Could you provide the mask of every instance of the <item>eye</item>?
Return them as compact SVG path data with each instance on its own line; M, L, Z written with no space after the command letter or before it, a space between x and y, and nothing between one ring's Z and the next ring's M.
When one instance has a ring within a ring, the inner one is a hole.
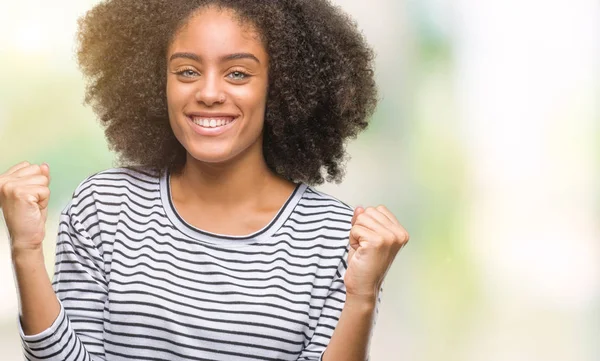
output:
M175 74L188 78L195 77L193 76L199 75L195 70L191 69L187 68L189 69L183 69L175 72Z
M241 71L233 71L228 74L228 77L234 80L246 80L249 76L250 75Z

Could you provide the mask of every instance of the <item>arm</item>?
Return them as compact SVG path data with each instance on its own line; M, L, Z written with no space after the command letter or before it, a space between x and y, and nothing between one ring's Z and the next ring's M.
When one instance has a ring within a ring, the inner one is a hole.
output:
M347 295L344 279L347 268L348 251L346 251L341 261L324 303L311 340L301 353L297 361L351 361L358 360L363 361L368 360L368 350L369 342L378 314L378 309L381 301L381 297L373 297L363 298Z
M73 200L61 216L57 246L57 257L55 281L51 284L45 269L42 246L44 240L48 201L50 196L49 183L50 177L48 164L37 165L23 162L12 167L0 176L0 205L8 229L11 251L20 306L19 329L27 359L32 360L63 361L80 360L80 355L87 360L99 360L99 357L91 357L92 353L103 357L103 350L90 340L98 337L98 329L102 329L102 316L104 304L102 300L106 298L106 282L103 277L102 257L98 257L98 251L86 231L71 212ZM64 309L69 309L70 316L79 317L86 330L76 334ZM94 302L79 302L90 294ZM56 298L57 293L66 307Z
M348 296L339 320L328 346L322 357L322 361L336 361L340 360L349 361L361 361L368 360L370 339L372 334L376 318L377 297L371 298L356 298Z
M42 244L45 234L46 215L50 195L49 184L50 180L49 169L46 164L36 165L25 162L21 162L0 175L0 205L8 231L11 252L20 307L24 327L27 333L33 333L38 332L49 327L59 314L60 308L45 269Z
M13 266L15 274L15 280L18 293L20 309L19 311L21 324L24 334L28 335L37 334L50 327L57 318L61 310L61 307L57 299L46 271L43 254L41 249L31 249L29 250L13 250L12 254Z
M31 250L13 249L13 262L20 303L19 330L25 354L28 360L62 361L81 360L104 360L103 329L104 308L107 296L107 284L102 253L81 222L76 210L85 200L81 200L78 193L61 214L56 247L55 272L51 283L44 266L44 259L41 250ZM95 212L95 206L88 207L88 211ZM93 216L89 218L92 222L97 218Z
M350 246L348 258L348 265L344 277L344 283L346 287L346 301L337 326L326 351L323 356L323 361L363 361L368 359L368 349L377 313L378 296L381 292L384 278L398 251L405 245L409 238L408 234L393 215L383 205L376 208L368 207L365 211L362 207L356 208L351 222L352 226L350 233Z

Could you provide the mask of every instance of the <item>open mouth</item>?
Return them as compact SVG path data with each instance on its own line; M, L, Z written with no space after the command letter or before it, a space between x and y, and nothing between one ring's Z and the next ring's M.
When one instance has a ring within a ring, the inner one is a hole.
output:
M186 114L187 118L192 129L195 133L204 136L219 136L234 128L237 120L242 116L240 115L218 114Z
M201 127L206 128L217 128L225 126L235 121L238 117L204 117L190 116L189 119L195 124Z

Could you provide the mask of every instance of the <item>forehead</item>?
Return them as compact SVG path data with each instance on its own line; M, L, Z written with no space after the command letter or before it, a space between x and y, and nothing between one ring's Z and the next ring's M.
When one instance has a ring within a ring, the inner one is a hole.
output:
M252 24L239 18L232 10L211 6L197 10L175 35L169 47L169 53L184 51L192 52L207 57L216 56L244 51L250 52L257 56L266 57L266 53L258 32Z

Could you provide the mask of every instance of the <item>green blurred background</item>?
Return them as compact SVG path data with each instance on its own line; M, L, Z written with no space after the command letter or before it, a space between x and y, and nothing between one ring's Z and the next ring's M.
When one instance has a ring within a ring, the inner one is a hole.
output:
M388 205L411 235L411 242L398 256L386 280L382 306L372 342L372 360L459 361L505 361L600 360L600 134L600 3L596 0L512 0L497 2L478 0L337 0L356 20L377 53L377 76L382 99L369 129L349 145L350 159L344 183L319 187L353 205ZM50 212L45 243L49 273L52 269L57 217L78 183L90 174L115 165L93 112L82 105L84 84L73 58L76 19L98 2L89 0L0 1L0 173L19 161L48 162L52 175ZM0 347L3 360L22 360L16 327L17 307L6 229L0 229Z

